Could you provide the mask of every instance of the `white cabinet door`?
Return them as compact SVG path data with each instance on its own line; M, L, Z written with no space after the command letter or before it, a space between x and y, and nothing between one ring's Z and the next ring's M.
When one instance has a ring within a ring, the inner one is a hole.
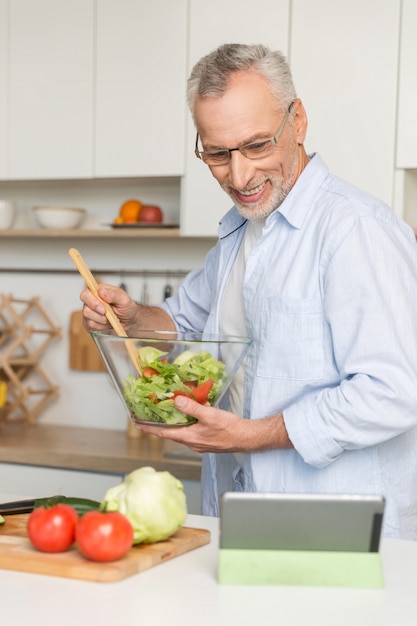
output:
M7 493L18 494L18 498L24 499L50 497L56 495L85 498L101 501L108 489L120 484L123 480L123 475L111 474L104 474L82 471L68 470L60 468L54 468L6 463L0 462L0 485L7 487Z
M96 150L94 174L98 177L125 176L181 176L184 172L184 144L187 0L168 1L164 0L97 0Z
M189 56L188 75L197 59L223 43L263 43L287 54L289 29L289 0L229 0L225 2L221 0L190 0L189 35ZM181 182L181 234L191 236L209 236L217 234L218 221L232 205L232 201L220 188L217 182L212 178L209 170L194 154L195 129L188 113L186 141L186 175Z
M13 179L52 178L77 178L91 175L92 143L92 111L93 31L93 0L11 0L10 5L10 92L9 96L10 116L10 165L8 177Z
M7 4L7 0L0 0L0 180L6 178L7 170L7 140L8 136L7 129L7 89L8 85L7 60L7 54L8 34L7 25L8 21Z
M416 121L417 101L417 5L416 0L403 0L400 61L398 115L398 130L397 159L396 164L398 168L410 168L417 169L417 126Z
M298 94L304 102L309 119L306 149L312 152L319 151L332 172L371 192L391 205L393 197L398 52L399 42L400 2L391 0L293 0L290 61Z

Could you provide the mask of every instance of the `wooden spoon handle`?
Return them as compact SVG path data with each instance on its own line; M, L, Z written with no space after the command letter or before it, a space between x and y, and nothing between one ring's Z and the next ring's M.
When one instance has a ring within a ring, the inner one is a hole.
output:
M83 279L90 290L103 304L105 308L105 314L107 319L118 336L127 337L126 333L118 318L110 305L102 300L98 294L98 284L83 258L78 250L74 248L70 248L68 252ZM137 351L134 345L131 341L126 341L126 347L133 363L140 376L142 375L141 368L138 359Z
M103 304L105 308L105 313L106 317L118 336L126 336L126 333L110 305L102 300L98 294L98 284L96 280L78 250L72 247L69 251L69 255L73 261L84 280L87 286L90 290Z

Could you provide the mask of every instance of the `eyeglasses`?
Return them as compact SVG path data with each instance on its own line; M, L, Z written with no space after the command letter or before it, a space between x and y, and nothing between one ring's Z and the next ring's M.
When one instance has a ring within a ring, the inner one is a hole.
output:
M197 132L195 147L195 155L205 163L210 166L214 166L227 165L231 159L231 152L238 151L246 158L253 160L264 158L270 154L282 134L295 101L293 101L289 106L282 122L275 136L264 140L253 142L231 149L222 149L210 151L199 151L198 147L199 135Z

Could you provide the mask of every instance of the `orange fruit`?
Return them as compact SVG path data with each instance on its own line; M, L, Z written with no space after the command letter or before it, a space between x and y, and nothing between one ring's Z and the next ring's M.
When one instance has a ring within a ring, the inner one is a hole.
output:
M119 217L125 222L137 222L139 218L139 214L142 207L142 203L136 199L129 199L123 203L120 207L119 212Z

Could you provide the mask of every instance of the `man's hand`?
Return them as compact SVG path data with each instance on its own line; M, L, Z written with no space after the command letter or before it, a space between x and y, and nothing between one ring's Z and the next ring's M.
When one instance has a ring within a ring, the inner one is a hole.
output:
M153 306L143 306L132 300L125 290L108 284L100 284L98 288L98 294L103 301L110 305L125 330L132 329L175 330L175 326L172 319L163 309ZM88 288L85 288L80 295L80 299L84 303L83 314L83 319L84 325L88 331L92 330L102 332L108 331L111 327L105 315L105 308L100 299L96 298Z
M103 301L111 305L122 325L126 329L133 325L136 317L138 306L123 289L113 286L105 284L100 284L98 288L98 294ZM88 288L85 288L80 295L80 299L84 303L83 314L84 325L89 331L93 330L103 332L112 328L105 315L105 308L100 299L96 298Z
M279 448L293 448L288 437L283 419L282 414L260 419L252 420L243 419L232 413L224 410L202 405L184 396L178 396L175 400L176 407L181 411L198 419L197 423L187 427L173 427L167 428L144 425L135 425L143 432L184 444L193 451L201 453L210 452L220 453L225 452L249 452Z

